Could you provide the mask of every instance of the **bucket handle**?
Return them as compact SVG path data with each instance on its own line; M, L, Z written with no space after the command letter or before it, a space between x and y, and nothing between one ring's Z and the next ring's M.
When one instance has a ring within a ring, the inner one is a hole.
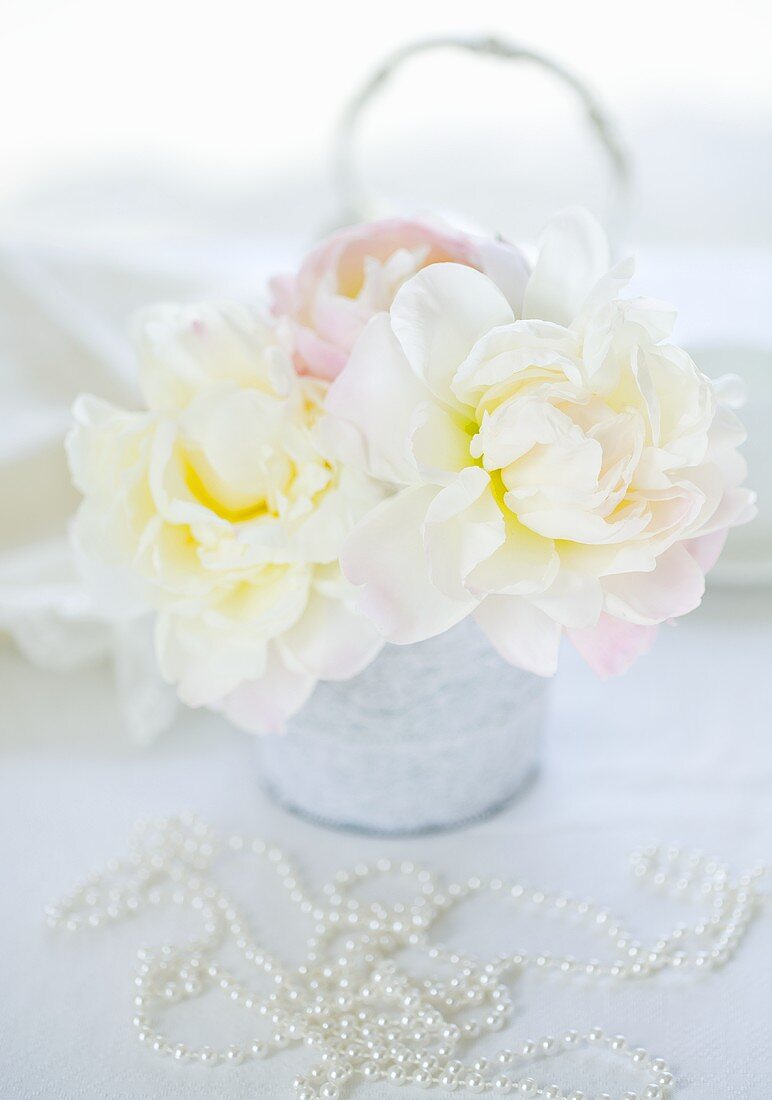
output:
M400 67L412 57L439 50L454 49L507 61L526 61L545 69L574 92L583 106L591 128L606 156L613 186L612 201L606 220L611 240L618 240L628 222L631 181L631 168L627 153L608 114L582 80L559 62L527 47L492 36L480 37L438 36L407 43L389 55L351 98L341 115L334 138L333 151L333 176L342 224L348 224L365 219L372 214L371 203L357 165L357 142L363 118L369 106Z

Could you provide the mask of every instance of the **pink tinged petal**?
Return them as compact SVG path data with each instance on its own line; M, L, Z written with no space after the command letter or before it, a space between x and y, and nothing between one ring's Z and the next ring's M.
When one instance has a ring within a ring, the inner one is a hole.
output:
M557 667L561 627L545 613L523 598L512 596L488 596L473 613L475 618L499 654L511 664L543 676L553 676Z
M567 635L583 658L598 675L604 678L624 673L637 658L651 649L656 638L658 627L637 625L603 614L595 626L584 629L568 629Z
M288 720L301 709L310 696L316 683L315 678L305 673L289 669L275 647L269 647L268 657L264 674L258 679L242 684L212 708L219 710L236 726L250 733L283 733Z
M422 536L422 527L428 510L439 489L434 486L421 486L403 490L380 504L367 514L347 539L341 554L341 568L350 583L362 586L358 602L359 610L373 621L387 639L401 644L418 641L441 633L465 617L477 602L470 597L464 600L450 599L436 588L431 581Z
M298 324L292 324L291 331L294 339L295 359L297 369L301 373L328 380L336 378L346 364L347 356L346 352L334 344L318 335L309 328Z
M323 339L338 345L344 350L349 350L359 333L375 311L368 308L359 295L351 296L340 292L334 271L326 272L319 283L310 310L310 323ZM360 277L365 278L364 273L360 273Z
M396 295L391 311L392 328L414 373L442 403L463 412L468 412L468 407L458 400L451 388L454 375L478 339L494 327L512 322L514 315L504 296L491 280L474 269L457 264L442 263L426 268L407 281Z
M372 661L384 644L383 638L371 622L349 608L342 599L332 598L314 590L300 620L277 640L277 645L283 655L287 665L316 679L327 680L346 680L358 674Z
M387 314L379 314L372 319L356 343L348 363L329 389L325 404L330 415L353 426L362 437L367 458L368 472L379 479L400 484L410 484L420 479L409 449L416 408L425 404L431 395L412 372L392 331Z
M278 316L289 313L294 308L296 290L294 277L281 275L272 277L268 281L268 286L271 296L271 311L274 316Z
M603 581L606 611L613 616L639 625L653 625L685 614L693 610L700 604L705 588L704 574L699 565L682 544L673 546L658 557L655 570L645 573L630 573L607 577Z
M346 228L323 241L307 256L295 278L272 280L273 315L292 319L297 325L296 362L300 370L323 377L335 377L335 351L345 359L359 333L374 312L388 308L393 287L419 267L434 263L448 261L480 265L479 247L474 239L417 222L400 219L389 219Z
M755 491L742 488L732 490L726 494L708 526L710 528L724 524L731 527L743 525L753 519L758 514L757 495Z
M486 560L504 543L505 527L503 516L491 490L489 475L479 467L470 465L434 497L427 511L424 529L424 541L431 580L440 590L453 599L467 601L470 594L464 583L479 563Z
M685 480L674 482L674 490L692 498L696 504L692 514L688 516L683 531L683 535L695 537L746 522L755 515L755 494L750 490L738 487L745 477L747 470L744 458L735 450L720 457L717 462L707 461L700 467L691 467L675 473L682 474Z
M706 574L714 567L724 547L728 534L729 529L725 528L687 541L683 545L697 563L700 569Z
M579 628L592 627L598 622L603 607L603 592L601 584L597 578L561 569L553 582L545 592L531 597L533 604L563 626Z
M609 260L608 243L601 227L588 211L577 207L564 211L549 222L541 238L539 254L524 295L523 316L542 319L568 325L575 319L589 293L608 267Z

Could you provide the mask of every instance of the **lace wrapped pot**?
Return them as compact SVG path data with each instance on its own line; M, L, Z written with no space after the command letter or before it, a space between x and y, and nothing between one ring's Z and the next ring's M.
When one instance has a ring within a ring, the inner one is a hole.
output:
M373 664L355 679L341 683L320 683L308 704L292 721L286 734L261 737L257 743L264 784L280 803L325 824L376 832L405 833L457 826L491 812L511 800L536 770L549 682L509 666L496 653L474 623L467 620L441 636L411 646L387 646Z

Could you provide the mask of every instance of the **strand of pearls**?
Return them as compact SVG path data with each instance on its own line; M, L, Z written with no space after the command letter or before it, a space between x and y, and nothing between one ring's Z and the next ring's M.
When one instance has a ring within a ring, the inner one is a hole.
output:
M655 889L703 901L708 911L692 925L680 924L646 947L608 909L591 900L533 888L510 878L477 876L445 884L432 872L409 861L382 860L337 873L316 898L309 892L293 862L277 845L233 834L224 847L267 860L294 904L314 922L302 965L290 968L255 940L239 907L206 875L221 844L206 824L189 814L138 825L127 858L110 860L104 871L91 874L45 914L50 927L74 931L124 919L150 907L169 904L190 909L201 917L201 935L185 944L140 949L134 981L133 1024L139 1042L161 1056L211 1066L263 1058L292 1044L303 1044L319 1055L316 1065L293 1082L296 1100L338 1100L343 1085L358 1077L401 1085L558 1100L589 1100L580 1089L567 1090L532 1077L535 1062L590 1045L621 1059L643 1082L638 1091L625 1092L621 1100L668 1100L674 1079L665 1061L598 1028L527 1040L488 1059L459 1060L459 1050L482 1035L502 1030L512 1015L507 979L527 968L602 979L643 979L666 969L720 968L735 952L755 909L760 867L733 878L726 866L699 853L683 853L677 848L650 847L632 856L633 873ZM482 961L431 941L428 934L437 918L471 896L487 892L516 905L582 920L612 944L611 961L518 952ZM194 1048L169 1038L152 1015L181 1000L195 998L214 987L247 1012L267 1019L267 1036L245 1045ZM416 892L410 902L360 901L355 887L383 875L406 879ZM227 940L272 987L270 993L257 993L216 960ZM443 966L444 978L418 978L395 962L395 955L409 946ZM613 1100L604 1092L596 1100Z

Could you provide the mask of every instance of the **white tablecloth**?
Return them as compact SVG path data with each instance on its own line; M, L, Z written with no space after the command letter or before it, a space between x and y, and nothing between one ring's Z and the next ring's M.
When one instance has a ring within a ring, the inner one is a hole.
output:
M409 856L451 873L499 872L605 899L644 940L653 940L679 917L677 904L643 893L628 874L627 855L635 846L657 839L706 849L741 869L770 856L772 836L772 593L715 589L701 610L675 628L663 629L659 645L624 678L601 685L568 649L558 676L541 775L520 801L491 820L459 832L413 839L373 839L326 831L284 814L260 793L250 740L203 714L182 714L170 734L142 751L124 741L106 669L64 675L34 670L9 649L1 655L2 744L0 853L5 874L0 929L6 948L0 1004L0 1057L3 1100L126 1100L137 1097L187 1100L289 1097L291 1078L312 1059L303 1049L239 1067L176 1066L140 1049L130 1027L130 972L138 942L160 942L171 925L157 914L123 926L70 937L45 930L41 915L44 904L110 855L121 852L136 817L191 808L220 828L269 835L297 855L312 882L320 884L338 867L383 854ZM727 969L702 976L677 974L619 986L529 975L512 988L516 1007L512 1028L480 1045L482 1054L521 1039L598 1023L669 1059L678 1080L677 1100L764 1100L772 1094L772 1048L769 1024L772 959L769 913L761 913ZM480 952L524 946L598 954L604 949L581 931L477 900L448 918L441 936ZM267 883L249 873L237 884L265 938L297 959L302 929ZM635 1087L608 1062L578 1055L553 1068L554 1077L594 1090ZM231 1010L206 999L198 1008L210 1017L209 1028L225 1029ZM386 1085L358 1085L349 1095L367 1100L397 1095ZM191 1037L202 1021L182 1016L177 1023Z

